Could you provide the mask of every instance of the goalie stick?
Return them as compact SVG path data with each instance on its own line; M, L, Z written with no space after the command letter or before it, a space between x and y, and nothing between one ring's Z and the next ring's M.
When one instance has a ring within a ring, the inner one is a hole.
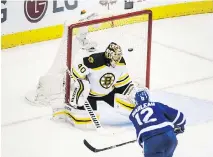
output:
M100 130L102 127L99 121L92 108L88 101L86 101L86 104L85 102L84 106L86 109L90 117L90 118L92 121L97 130Z
M128 144L136 142L136 140L133 140L129 141L114 145L108 147L102 148L99 149L92 146L88 141L84 139L84 141L83 141L85 146L90 150L95 153L107 150L122 146Z

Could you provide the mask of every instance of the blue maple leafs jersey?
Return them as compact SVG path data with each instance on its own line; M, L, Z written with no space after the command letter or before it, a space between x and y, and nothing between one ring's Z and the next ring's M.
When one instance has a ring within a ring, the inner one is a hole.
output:
M179 111L161 103L157 102L147 102L149 103L144 103L140 105L138 105L134 108L129 116L129 118L132 122L136 130L137 138L139 144L145 140L151 137L174 129L174 127L179 127L183 128L186 122L186 121L182 112L179 112Z

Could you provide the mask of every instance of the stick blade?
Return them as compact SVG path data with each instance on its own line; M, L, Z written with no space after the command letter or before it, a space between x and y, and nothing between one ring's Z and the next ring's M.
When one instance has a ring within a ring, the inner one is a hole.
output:
M96 148L95 148L91 145L90 145L88 141L84 139L83 142L86 147L93 152L98 152Z

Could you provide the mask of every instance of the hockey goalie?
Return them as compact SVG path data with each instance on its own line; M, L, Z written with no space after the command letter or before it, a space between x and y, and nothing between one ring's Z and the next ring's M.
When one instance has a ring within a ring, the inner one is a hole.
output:
M74 81L71 93L70 103L62 105L59 104L53 107L53 119L66 119L70 123L76 127L83 129L90 129L94 128L94 127L88 113L85 109L85 103L89 104L98 118L99 116L97 102L100 101L104 101L113 108L121 114L127 115L131 112L135 105L129 100L130 96L134 91L134 85L127 71L126 64L122 54L123 54L122 49L117 43L111 42L108 46L104 52L90 54L85 56L79 55L75 57L72 67L72 76L75 81Z

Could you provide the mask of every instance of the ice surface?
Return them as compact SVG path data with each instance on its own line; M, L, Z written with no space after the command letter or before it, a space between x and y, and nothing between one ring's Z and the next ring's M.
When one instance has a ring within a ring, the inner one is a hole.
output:
M119 116L112 112L111 116L104 114L101 120L105 123L106 127L110 125L115 125L114 130L118 131L122 128L127 127L123 134L109 138L105 137L99 137L96 133L92 132L85 133L66 124L53 122L51 119L51 109L48 107L41 107L31 106L24 101L24 97L27 91L36 87L39 77L45 73L51 65L58 48L60 39L56 40L13 48L2 51L2 124L2 157L44 157L83 156L90 157L94 156L101 157L117 156L123 154L127 156L142 157L141 150L136 143L128 145L98 154L94 154L85 148L83 144L83 139L89 137L107 143L131 140L135 137L127 118ZM213 27L213 14L206 14L155 21L153 25L153 39L152 52L151 75L151 89L157 94L156 98L174 105L186 111L189 120L189 124L184 134L178 136L179 144L174 155L176 157L209 157L213 156L213 152L212 148L213 142L213 124L212 120L213 116L212 108L213 96L213 55L212 51ZM172 93L168 98L158 97L166 92ZM128 45L122 37L121 41ZM138 52L132 51L133 55ZM174 93L177 94L173 98ZM194 109L190 108L194 105Z

